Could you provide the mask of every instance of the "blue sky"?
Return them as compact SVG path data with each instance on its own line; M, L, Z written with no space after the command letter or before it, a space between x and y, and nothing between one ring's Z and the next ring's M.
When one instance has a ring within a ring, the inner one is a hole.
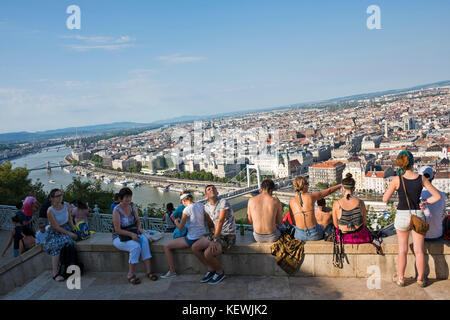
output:
M39 131L73 126L90 125L123 121L148 122L186 115L202 115L279 106L389 89L395 89L450 79L450 2L445 0L413 1L396 0L300 1L231 0L105 1L90 0L52 1L1 0L0 5L0 108L3 120L0 133L20 131ZM66 27L67 7L74 4L81 8L81 30L70 30ZM381 30L368 30L366 8L374 4L381 8Z

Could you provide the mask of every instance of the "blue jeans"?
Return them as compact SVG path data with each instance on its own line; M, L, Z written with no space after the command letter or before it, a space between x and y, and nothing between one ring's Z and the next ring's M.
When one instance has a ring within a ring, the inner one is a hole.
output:
M297 239L305 241L314 241L323 239L324 235L324 227L319 224L317 224L311 228L307 229L301 229L295 226L294 225L295 231L294 237Z

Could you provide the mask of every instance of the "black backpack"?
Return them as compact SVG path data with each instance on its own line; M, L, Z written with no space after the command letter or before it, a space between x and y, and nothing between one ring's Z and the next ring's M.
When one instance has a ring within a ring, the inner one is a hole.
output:
M84 265L79 261L78 257L77 252L73 244L69 245L67 245L61 249L60 256L59 266L59 270L58 274L66 279L72 274L67 274L67 268L72 265L77 265L80 269L82 275L84 270Z
M450 215L446 215L443 220L443 236L442 236L444 240L450 241Z
M48 209L51 205L51 201L47 199L43 202L39 211L39 217L42 218L47 218L47 213Z

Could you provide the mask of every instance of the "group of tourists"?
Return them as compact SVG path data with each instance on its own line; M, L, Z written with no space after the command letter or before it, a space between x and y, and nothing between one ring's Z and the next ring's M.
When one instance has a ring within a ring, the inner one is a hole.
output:
M289 211L284 217L281 202L273 196L275 185L269 178L262 182L260 193L248 200L247 221L253 225L253 237L256 242L276 242L286 230L286 224L291 227L291 235L298 240L307 241L330 239L336 243L374 243L380 249L380 243L376 244L374 235L367 227L367 211L364 201L355 196L355 181L350 173L339 184L322 191L309 193L309 182L304 176L296 177L293 181L296 196L289 201ZM180 193L180 205L175 208L171 203L167 205L167 212L163 219L167 225L167 232L173 233L173 240L163 244L169 270L160 277L164 279L177 277L174 255L176 249L189 248L204 266L207 272L199 281L213 285L221 282L225 277L225 272L217 256L229 251L236 242L236 225L234 213L228 200L220 197L214 184L205 187L206 203L195 202L192 193L187 190ZM434 173L430 167L422 167L418 173L413 172L414 158L410 152L402 151L396 159L400 170L392 181L383 197L383 201L387 202L396 190L399 201L394 225L397 233L398 243L398 271L393 277L393 282L403 287L409 236L411 230L418 274L417 281L422 288L426 285L425 276L424 239L436 240L442 236L442 222L445 212L445 194L437 190L432 184ZM27 224L32 223L33 209L42 207L39 203L28 198L18 206L20 212L13 218L14 228L4 254L13 240L15 257L38 243L43 243L43 248L52 258L53 280L60 281L65 280L58 272L59 256L63 247L73 244L77 237L74 231L74 222L87 221L88 205L78 200L73 207L62 200L63 194L60 189L52 189L47 200L45 221L41 221L36 236ZM142 281L135 275L135 268L140 259L145 263L146 277L155 282L159 277L152 272L150 243L143 230L136 206L132 201L132 190L124 187L116 195L111 206L113 225L112 243L117 249L129 252L127 280L132 284L138 284ZM331 208L327 208L325 198L340 189L342 197L334 202ZM431 217L423 215L426 208L431 211ZM208 234L205 224L210 228Z

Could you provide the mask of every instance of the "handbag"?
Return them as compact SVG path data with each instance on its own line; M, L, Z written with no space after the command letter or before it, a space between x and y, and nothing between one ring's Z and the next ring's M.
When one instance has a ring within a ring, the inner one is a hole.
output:
M401 179L407 202L411 218L410 223L409 229L414 231L419 234L420 234L425 237L425 236L429 229L429 223L412 214L411 211L409 200L407 195L405 186L403 178L403 175L400 176Z
M138 229L136 225L134 224L126 227L120 228L123 230L134 233L137 235L138 235ZM129 241L133 239L129 236L123 235L119 235L120 241L123 242Z

